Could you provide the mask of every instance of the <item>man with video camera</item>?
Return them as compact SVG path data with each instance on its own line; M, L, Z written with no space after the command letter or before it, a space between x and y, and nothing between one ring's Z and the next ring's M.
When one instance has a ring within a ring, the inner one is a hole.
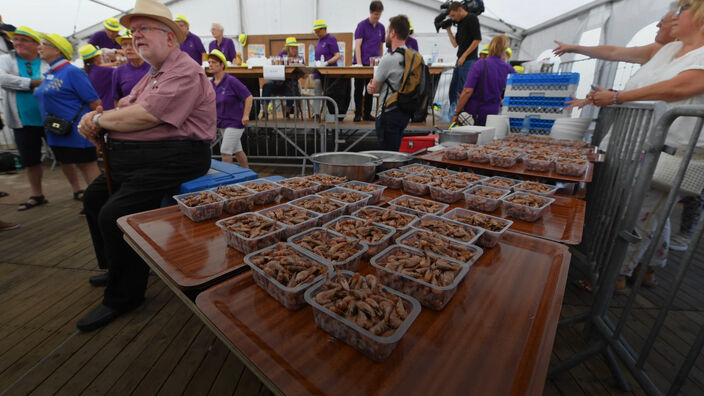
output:
M478 58L477 49L481 39L480 25L477 16L468 12L461 2L455 1L449 5L449 15L452 20L457 26L457 33L453 36L451 25L443 26L447 31L451 44L458 50L457 55L458 59L453 74L449 90L449 97L452 108L456 106L459 94L462 90L466 80L469 70L473 64Z

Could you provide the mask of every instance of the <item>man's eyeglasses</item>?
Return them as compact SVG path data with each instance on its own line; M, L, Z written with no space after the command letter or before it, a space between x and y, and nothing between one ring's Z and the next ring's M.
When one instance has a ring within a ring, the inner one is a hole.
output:
M692 4L686 3L688 4L683 4L677 9L675 14L678 16L680 16L684 11L692 6Z
M14 36L11 41L14 43L21 42L26 43L33 42L35 41L29 38L18 36Z
M131 29L133 36L137 33L144 35L148 34L151 31L157 30L162 31L166 33L168 33L170 30L159 27L144 26L140 26L138 27L134 27Z

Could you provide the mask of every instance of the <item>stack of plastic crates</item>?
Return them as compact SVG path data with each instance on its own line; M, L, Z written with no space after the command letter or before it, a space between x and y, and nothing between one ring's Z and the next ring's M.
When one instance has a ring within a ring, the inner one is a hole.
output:
M565 110L565 104L576 91L579 80L579 73L547 73L519 74L509 74L501 115L510 116L510 133L519 133L526 128L532 135L549 135L552 127L556 119L570 116L571 111Z

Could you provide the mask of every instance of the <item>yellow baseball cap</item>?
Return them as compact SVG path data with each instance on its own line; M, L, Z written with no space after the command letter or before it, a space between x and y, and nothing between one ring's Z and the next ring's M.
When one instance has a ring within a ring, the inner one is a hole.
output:
M40 37L48 41L62 53L67 60L72 60L73 47L69 41L65 38L55 33L46 34L44 33L40 33Z
M480 54L488 54L489 52L489 47L490 46L486 45L480 50Z
M288 37L286 38L285 47L297 47L298 45L297 41L295 37Z
M507 55L508 53L509 58L512 58L512 50L509 46L506 50Z
M112 18L112 17L107 19L103 22L103 26L108 29L112 31L120 31L122 28L117 18Z
M238 37L238 41L244 46L246 46L248 36L245 33L241 33Z
M228 64L227 61L227 60L224 54L219 50L215 49L208 54L209 58L211 56L215 57L221 61L226 68Z
M315 20L314 23L313 29L314 31L319 29L326 28L328 27L326 23L323 19L317 19L319 20Z
M102 51L91 44L87 44L79 48L79 53L84 61L95 57L103 53L102 52Z
M37 32L30 28L26 26L21 26L18 28L13 32L11 32L7 31L6 33L9 37L11 39L16 35L21 35L26 36L34 40L38 43L41 44L41 40L39 35Z
M115 39L115 40L118 44L122 45L123 40L131 40L134 38L133 37L130 30L128 28L124 33Z
M185 23L190 26L190 24L189 22L184 15L180 14L178 14L175 19L175 21L181 21Z

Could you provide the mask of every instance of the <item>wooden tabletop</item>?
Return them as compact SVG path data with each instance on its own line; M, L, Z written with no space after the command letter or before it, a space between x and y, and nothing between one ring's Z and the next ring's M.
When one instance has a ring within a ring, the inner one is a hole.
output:
M330 67L310 67L303 65L301 66L285 66L285 73L287 77L291 77L296 69L306 74L312 73L315 69L322 75L338 78L373 78L374 67L367 66L355 67L350 66L338 67L334 66ZM225 69L227 73L239 78L263 78L263 67L259 66L250 68L245 66L236 66ZM430 66L429 71L431 75L441 74L448 67Z
M510 230L570 245L576 245L581 242L583 234L584 219L586 208L586 203L578 199L561 196L551 196L556 200L544 214L542 218L534 222L528 222L505 216L502 207L493 212L481 212L494 216L507 218L513 221ZM387 202L404 194L403 190L394 190L387 188L384 193L383 202ZM446 212L456 207L465 207L464 199L450 205ZM432 200L429 194L421 198Z
M336 395L349 393L370 394L525 394L542 395L561 306L570 260L567 246L519 234L508 232L497 246L487 251L471 269L444 310L437 312L424 308L388 359L378 364L316 327L310 306L295 313L287 310L254 283L250 272L237 276L207 290L196 297L196 304L212 329L236 354L245 356L265 377L265 381L273 391L288 394L319 394ZM363 261L360 272L369 273L371 266Z
M584 175L580 177L575 177L557 174L553 165L550 172L537 172L526 170L523 161L519 161L513 168L503 168L492 166L486 162L486 164L474 163L467 160L458 161L443 159L443 151L435 151L435 152L423 154L416 157L416 158L436 164L447 166L486 170L493 174L528 176L532 178L538 178L566 182L583 182L588 183L592 181L594 167L594 163L589 162L588 168Z

